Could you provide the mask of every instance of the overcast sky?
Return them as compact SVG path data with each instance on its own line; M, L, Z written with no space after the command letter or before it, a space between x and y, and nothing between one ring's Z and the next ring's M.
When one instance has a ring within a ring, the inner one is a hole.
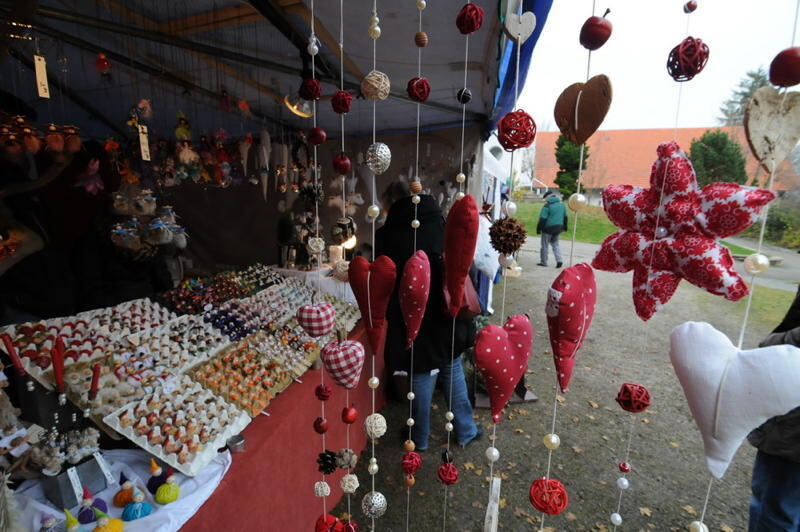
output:
M612 36L603 47L591 54L591 75L606 74L612 80L613 102L601 129L670 128L674 126L679 84L671 79L666 71L666 60L670 50L686 36L686 17L682 10L683 0L597 0L597 14L601 15L608 6L612 11L609 17L613 25ZM678 127L718 126L719 107L746 72L762 66L766 68L779 51L790 46L796 0L698 0L698 9L689 16L689 34L706 42L710 49L710 59L704 71L690 81L683 83ZM585 79L587 51L578 43L579 30L586 18L591 15L592 0L555 0L546 25L533 54L533 60L519 106L527 110L534 118L541 131L556 131L553 117L553 106L560 92L570 84Z

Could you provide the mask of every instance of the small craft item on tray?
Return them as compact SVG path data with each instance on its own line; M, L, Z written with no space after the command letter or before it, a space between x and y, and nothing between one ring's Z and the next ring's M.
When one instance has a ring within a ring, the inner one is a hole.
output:
M106 416L103 421L115 430L171 467L189 476L194 476L212 460L228 438L240 432L250 421L250 417L234 406L184 375L174 379L167 385L146 396L140 401L129 404Z

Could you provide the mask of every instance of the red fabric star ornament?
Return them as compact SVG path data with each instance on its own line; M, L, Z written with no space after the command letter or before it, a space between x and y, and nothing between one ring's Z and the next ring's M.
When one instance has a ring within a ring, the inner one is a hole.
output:
M691 163L675 141L660 144L657 150L659 158L652 166L649 189L628 185L609 185L602 193L604 208L609 218L620 230L606 238L591 265L596 269L615 272L633 271L633 299L637 315L646 321L672 297L682 278L709 292L735 302L748 294L748 288L743 278L736 272L731 252L717 240L739 233L754 223L762 208L777 196L773 191L723 182L710 184L700 189Z
M648 408L651 400L649 392L644 386L633 383L623 383L615 400L623 410L630 412L637 413L642 412Z
M538 510L549 515L557 515L564 511L568 505L569 499L567 492L563 484L559 481L555 479L540 478L533 481L529 491L529 499L532 505Z

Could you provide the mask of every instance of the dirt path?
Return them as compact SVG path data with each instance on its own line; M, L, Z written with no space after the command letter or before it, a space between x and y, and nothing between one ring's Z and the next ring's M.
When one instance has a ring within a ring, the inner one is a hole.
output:
M635 417L631 461L634 467L620 512L625 522L618 530L684 530L701 510L709 476L703 459L702 442L668 358L669 334L673 327L687 320L706 321L736 339L742 308L683 283L667 307L645 324L635 316L631 299L631 275L596 272L599 296L595 319L578 361L569 392L558 406L557 432L563 443L553 455L553 475L567 486L571 504L562 515L547 518L545 527L571 531L612 529L608 517L616 508L618 492L615 482L632 418L613 402L621 382L632 381L645 385L654 397L651 409ZM549 430L555 394L555 379L544 313L546 290L557 274L557 269L538 267L538 239L530 239L521 252L522 277L508 280L506 309L510 313L529 312L536 331L534 354L529 361L528 386L541 397L539 402L508 409L497 430L497 446L502 455L496 469L503 478L500 523L501 530L538 530L539 515L527 500L530 481L545 474L547 451L540 440ZM454 449L460 475L458 483L450 489L447 530L482 530L488 491L488 468L483 454L489 441L486 436L466 449ZM376 448L379 466L376 488L387 496L390 506L385 516L377 522L376 530L405 531L406 490L399 464L402 453L398 432L407 414L407 404L392 403L384 410L390 429ZM412 531L442 530L443 487L436 478L440 452L436 444L444 445L444 400L438 393L436 411L432 417L431 449L423 455L423 466L410 493ZM745 530L753 449L743 444L723 481L714 483L706 520L710 530ZM747 331L745 347L753 347L775 324L760 323L757 315ZM575 263L590 260L598 246L576 243ZM363 487L353 499L354 519L366 530L368 524L360 509ZM363 455L357 473L363 486L368 485L367 457ZM476 418L490 435L490 419L487 410L476 410ZM346 512L344 500L334 511ZM561 245L569 256L569 243Z

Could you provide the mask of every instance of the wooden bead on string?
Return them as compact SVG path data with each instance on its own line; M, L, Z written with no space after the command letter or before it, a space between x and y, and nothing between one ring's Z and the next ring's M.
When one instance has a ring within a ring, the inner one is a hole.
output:
M679 82L688 81L692 79L703 70L707 63L709 56L709 47L699 39L690 36L685 39L670 52L667 63L667 71L674 80Z
M457 99L462 105L466 105L470 102L472 98L472 94L470 88L463 88L458 91L457 95Z
M352 96L348 91L339 90L334 93L331 99L331 104L334 111L338 114L345 114L349 112L351 108L352 100Z
M517 149L530 146L533 142L536 132L536 125L532 117L522 109L506 113L498 124L498 139L502 146L507 151L513 151Z
M409 80L407 86L407 93L412 100L418 102L423 102L427 100L430 94L430 85L427 79L422 77L414 77Z
M465 35L473 33L479 29L483 22L484 14L484 10L472 2L465 4L459 12L456 19L456 25L460 32Z
M385 100L389 95L391 88L390 80L386 74L376 70L372 70L361 80L361 91L365 98L372 100Z
M409 189L411 193L412 194L417 195L421 193L422 191L422 185L420 181L416 180L413 180L409 185Z
M422 48L428 46L429 40L427 33L423 31L418 31L415 35L414 39L416 46Z

